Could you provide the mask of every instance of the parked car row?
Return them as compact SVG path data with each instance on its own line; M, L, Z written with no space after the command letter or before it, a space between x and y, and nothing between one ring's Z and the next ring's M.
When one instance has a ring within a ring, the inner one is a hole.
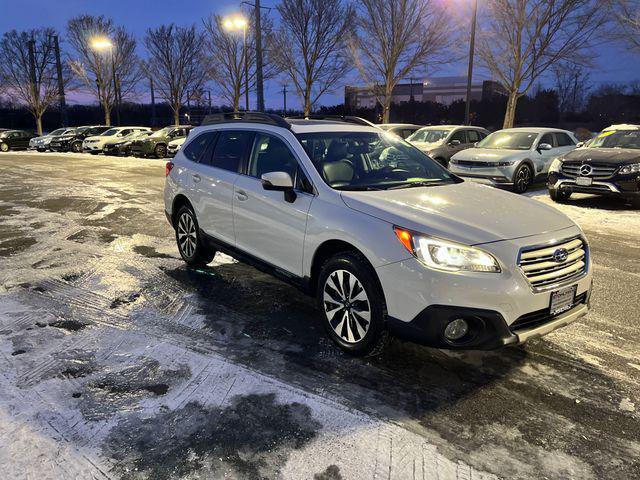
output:
M48 134L39 136L29 131L0 129L0 151L5 152L12 150L33 150L41 152L49 151L100 154L119 156L135 155L141 157L154 157L159 158L172 157L179 149L192 127L188 126L169 126L154 132L151 128L138 126L125 126L115 127L95 125L57 129Z

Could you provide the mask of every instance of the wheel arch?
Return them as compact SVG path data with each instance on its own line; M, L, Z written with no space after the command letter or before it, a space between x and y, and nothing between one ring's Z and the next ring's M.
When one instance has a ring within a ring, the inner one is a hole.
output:
M386 302L384 290L375 268L363 252L352 244L343 240L333 239L325 241L315 250L311 264L310 275L308 286L309 294L315 295L321 270L325 262L330 258L341 253L354 253L363 259L367 264L371 270L383 296L383 300Z
M194 210L193 206L187 197L183 194L177 194L172 203L171 218L171 222L175 229L177 211L184 206L187 206Z

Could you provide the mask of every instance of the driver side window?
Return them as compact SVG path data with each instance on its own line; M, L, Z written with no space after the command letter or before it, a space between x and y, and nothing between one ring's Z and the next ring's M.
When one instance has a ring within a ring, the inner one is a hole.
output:
M539 142L538 145L539 146L543 144L548 144L552 147L556 146L554 144L553 135L549 133L548 133L544 135L543 136Z
M252 151L248 164L247 175L260 179L263 174L273 172L286 172L295 180L298 167L298 163L295 157L289 148L283 141L276 137L269 135L260 133L256 135Z
M463 144L467 143L466 138L465 132L464 130L460 130L451 135L451 136L448 141L450 143L456 140L461 144Z

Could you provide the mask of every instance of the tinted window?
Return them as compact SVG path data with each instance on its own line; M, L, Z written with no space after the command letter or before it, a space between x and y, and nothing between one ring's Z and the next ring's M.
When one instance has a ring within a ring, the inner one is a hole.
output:
M543 135L541 139L538 144L539 145L544 144L548 144L552 146L553 148L554 144L553 135L549 133Z
M560 147L571 146L575 145L574 141L572 140L570 136L565 133L556 133L557 146Z
M480 141L481 137L478 131L474 130L469 130L467 131L468 139L469 143L475 143Z
M189 143L185 148L183 152L185 157L190 160L196 162L200 162L203 160L203 156L212 140L215 138L216 134L215 132L206 132L199 135L191 141Z
M247 171L247 174L253 177L260 178L265 173L282 171L288 173L294 180L297 166L297 160L284 142L278 138L265 134L257 134Z
M210 164L215 167L231 171L237 172L241 162L251 144L253 133L247 132L224 131L220 133Z
M467 143L466 138L465 132L464 130L460 130L452 134L452 135L449 140L449 142L453 142L455 140L459 141L461 145Z

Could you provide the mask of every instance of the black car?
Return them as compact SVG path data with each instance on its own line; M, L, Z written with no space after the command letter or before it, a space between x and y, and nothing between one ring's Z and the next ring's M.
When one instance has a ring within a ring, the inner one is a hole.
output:
M151 135L153 133L150 131L144 131L140 132L137 132L128 136L120 141L115 143L106 144L103 151L104 155L119 156L128 156L132 154L131 150L131 146L134 141L142 140Z
M33 134L35 133L19 130L7 130L0 132L0 151L5 152L12 150L26 150L29 146L29 141L39 135Z
M55 137L50 144L50 150L54 151L63 152L71 151L78 153L82 152L82 143L85 138L90 136L99 135L112 127L106 126L83 126L77 128L71 132Z
M625 125L608 129L604 131L586 146L573 151L555 160L549 169L548 187L551 198L555 201L567 201L573 193L582 193L620 197L631 201L635 207L640 208L640 126Z

